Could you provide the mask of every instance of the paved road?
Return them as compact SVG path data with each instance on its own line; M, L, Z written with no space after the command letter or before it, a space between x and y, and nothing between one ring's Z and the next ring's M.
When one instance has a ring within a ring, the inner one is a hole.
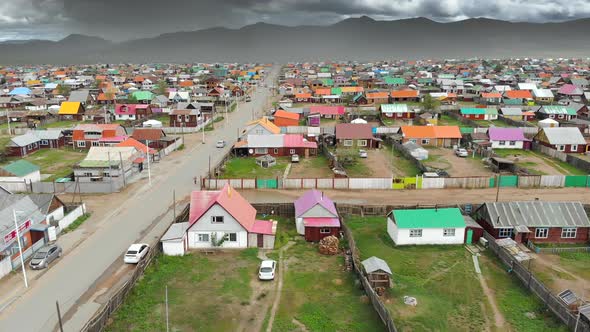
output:
M158 169L155 165L151 188L147 184L137 188L136 194L114 206L112 213L99 221L100 227L73 251L66 255L32 285L27 292L0 314L0 331L25 331L29 332L53 330L57 323L55 300L59 301L62 313L79 309L80 315L90 316L97 305L77 301L94 285L97 280L116 261L122 259L122 254L130 244L144 236L144 231L150 228L154 219L168 214L173 190L175 189L178 201L195 189L193 178L207 173L210 155L212 164L219 162L224 153L215 147L215 141L223 139L229 143L224 152L236 141L238 129L252 118L252 109L259 114L268 106L269 89L257 88L251 102L240 104L239 111L231 114L229 123L217 123L224 127L207 134L207 143L187 147L184 158L176 164L165 169ZM266 80L269 84L278 74L279 68L275 66ZM68 330L78 330L83 322L75 319L76 324L68 323Z

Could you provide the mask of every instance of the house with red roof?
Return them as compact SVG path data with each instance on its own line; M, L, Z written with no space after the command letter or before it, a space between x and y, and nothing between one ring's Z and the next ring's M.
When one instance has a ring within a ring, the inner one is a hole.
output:
M115 107L115 116L116 120L135 120L145 118L152 114L152 110L150 105L146 104L116 104Z
M186 245L189 249L232 248L240 249L254 247L272 249L274 245L277 222L269 220L257 220L256 215L256 209L232 187L226 184L220 191L195 191L191 193L188 225L187 230Z
M299 114L285 111L283 110L277 110L274 115L274 119L273 121L275 125L280 127L297 126L299 125Z
M331 235L339 237L340 227L341 229L340 221L337 210L333 201L321 192L315 189L306 192L298 199L294 203L296 223L296 228L298 233L305 236L306 241L317 242L323 238Z
M234 145L234 152L239 156L248 156L253 157L265 155L269 155L277 157L284 156L291 156L296 154L302 157L308 157L311 155L316 155L318 146L317 142L309 141L300 134L262 134L260 135L247 135Z
M79 124L73 130L73 134L72 139L74 148L78 149L79 148L89 149L93 146L107 146L117 144L127 139L126 129L118 124Z
M337 145L340 147L367 149L379 148L381 140L373 136L372 126L369 124L359 124L346 123L342 124L337 124L335 129Z

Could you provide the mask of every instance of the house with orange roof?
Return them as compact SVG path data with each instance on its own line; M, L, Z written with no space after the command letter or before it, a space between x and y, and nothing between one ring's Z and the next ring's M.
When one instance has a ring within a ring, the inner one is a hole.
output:
M240 139L245 136L252 135L270 135L277 134L281 133L281 129L276 125L267 118L269 117L261 117L263 118L247 123L245 127L240 134Z
M511 91L506 91L504 94L503 99L506 104L524 104L528 102L533 100L533 98L532 94L530 90L509 90Z
M312 94L310 93L296 93L295 96L295 100L298 102L311 102L312 100Z
M366 97L367 103L372 104L384 104L389 102L389 92L385 91L382 91L378 92L368 92L366 93Z
M426 146L445 147L449 148L455 145L459 145L462 136L458 126L402 126L400 130L402 137L402 142L412 142L419 145Z
M118 143L125 140L127 134L125 128L118 124L80 124L73 129L72 140L74 148L90 149L93 146L107 145L106 141Z
M141 154L141 158L146 158L149 152L150 160L151 161L153 161L159 159L159 155L155 149L151 148L149 148L144 144L138 141L133 138L130 137L128 138L122 142L115 145L115 147L133 147L137 149Z
M297 126L299 125L299 114L285 111L283 110L277 110L274 115L274 119L273 121L275 125L280 127Z
M390 96L391 94L391 101L394 102L407 101L411 101L418 102L420 98L419 97L419 91L415 90L406 89L406 90L391 91Z
M489 93L482 93L480 99L483 104L492 105L499 105L502 99L502 94L499 92L491 92Z

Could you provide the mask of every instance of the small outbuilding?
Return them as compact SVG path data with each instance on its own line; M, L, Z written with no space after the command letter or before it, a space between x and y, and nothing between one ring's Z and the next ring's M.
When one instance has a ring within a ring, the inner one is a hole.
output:
M435 208L433 209L422 209L394 210L388 214L387 225L387 232L396 245L423 245L446 244L463 244L465 240L465 234L466 224L461 212L458 208Z
M162 250L165 255L172 256L183 256L188 248L188 238L187 236L188 222L181 223L176 223L172 224L164 235L160 240L162 244Z
M380 296L385 288L390 288L392 284L391 281L392 272L387 263L383 260L374 256L373 256L361 262L370 285Z
M276 158L272 156L267 154L256 158L256 164L264 168L268 168L272 167L276 165Z

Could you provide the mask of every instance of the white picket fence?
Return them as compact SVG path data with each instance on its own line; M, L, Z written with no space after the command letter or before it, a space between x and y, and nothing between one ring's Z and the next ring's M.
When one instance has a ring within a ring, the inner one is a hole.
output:
M163 149L162 151L165 156L169 155L171 153L176 150L183 144L184 144L184 138L181 137L181 138L175 141L176 142Z
M0 261L0 278L8 274L12 271L12 265L10 256L8 256L6 257Z
M85 203L83 203L83 204L79 206L66 215L60 220L58 221L59 231L60 232L71 224L78 218L83 215L86 211Z

